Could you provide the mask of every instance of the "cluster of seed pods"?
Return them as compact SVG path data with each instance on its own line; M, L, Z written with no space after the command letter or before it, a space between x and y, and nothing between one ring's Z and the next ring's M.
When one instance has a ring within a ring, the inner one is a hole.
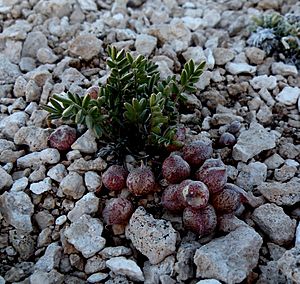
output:
M212 143L208 140L197 140L183 147L182 152L172 152L168 158L163 162L162 173L164 177L170 185L165 189L162 195L162 205L171 212L177 214L182 214L183 218L183 223L186 228L202 236L212 233L215 229L217 225L217 216L232 213L241 205L242 197L236 186L227 182L227 174L225 165L219 158L215 159L211 158L213 153Z
M227 182L227 174L225 165L221 160L212 158L213 150L211 141L207 139L194 141L183 147L180 152L176 151L172 152L164 161L162 165L162 175L169 185L164 190L162 194L161 201L162 205L169 211L176 214L182 214L183 218L183 223L185 227L201 236L209 234L213 232L217 225L217 216L234 212L241 205L242 197L236 186ZM141 196L150 194L156 191L156 183L154 174L149 167L143 166L133 169L130 173L121 166L117 165L112 165L102 175L103 186L112 191L120 191L126 187L133 196ZM133 204L128 199L121 197L110 199L106 204L102 213L105 223L109 225L122 224L126 224L133 212Z

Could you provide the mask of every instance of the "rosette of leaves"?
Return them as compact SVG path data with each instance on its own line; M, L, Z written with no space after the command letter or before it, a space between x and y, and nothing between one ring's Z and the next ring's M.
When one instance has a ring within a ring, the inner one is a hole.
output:
M107 64L110 69L110 74L105 85L100 85L97 99L92 99L88 94L82 97L70 92L64 95L54 95L44 109L50 113L49 119L62 119L77 124L83 124L93 131L97 137L109 142L113 142L135 152L152 147L172 144L179 117L178 106L186 101L183 93L196 92L195 84L204 70L205 61L196 66L192 60L186 62L178 80L175 75L162 80L155 64L141 55L134 58L130 53L123 50L118 52L114 46L108 48L108 57Z
M277 55L281 52L285 57L286 62L295 64L300 69L300 17L295 15L289 14L283 16L274 12L273 14L268 14L253 18L254 26L253 24L252 33L247 42L250 45L258 47L266 51L267 54L273 54Z

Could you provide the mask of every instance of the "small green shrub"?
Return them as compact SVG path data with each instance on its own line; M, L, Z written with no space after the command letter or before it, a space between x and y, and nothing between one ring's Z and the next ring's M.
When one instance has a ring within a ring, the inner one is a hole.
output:
M260 17L254 17L253 20L254 23L252 31L253 32L250 36L247 42L250 45L258 47L264 49L268 55L276 55L283 54L287 63L294 63L300 70L300 17L293 15L289 15L283 16L279 14L274 13L272 14L263 15Z
M88 93L84 97L68 92L67 96L55 95L50 99L50 104L44 107L50 114L49 119L60 119L71 121L76 124L83 124L93 131L97 137L106 141L120 144L134 152L147 149L147 147L175 144L174 137L179 118L179 105L185 101L183 93L197 91L194 85L199 79L205 66L205 61L196 66L192 60L186 62L178 80L175 75L162 80L156 65L144 57L140 55L135 58L128 52L122 50L118 52L115 47L109 47L107 64L110 69L110 74L105 85L99 87L98 97L94 100Z

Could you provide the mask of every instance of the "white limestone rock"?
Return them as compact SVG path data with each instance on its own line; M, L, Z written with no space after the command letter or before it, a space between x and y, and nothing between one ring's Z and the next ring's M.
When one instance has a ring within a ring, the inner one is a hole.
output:
M286 86L275 98L276 100L284 104L285 105L290 106L296 104L300 96L300 88L296 87L292 87Z
M238 138L237 142L233 148L233 158L236 160L240 160L246 162L253 157L261 152L265 150L271 149L275 147L276 138L274 134L266 129L261 125L255 122L252 122L248 130L243 131Z
M125 233L127 238L131 240L135 248L139 250L142 254L148 257L149 261L153 264L157 264L171 254L176 250L175 243L176 245L176 232L173 228L170 222L166 221L167 220L154 219L144 208L140 206L136 210L131 217Z
M80 251L85 258L89 258L93 256L104 248L106 241L101 235L103 230L103 224L99 219L90 217L89 215L83 215L74 222L64 231L64 235L69 243L71 243L76 249Z
M6 221L17 229L24 232L30 233L33 229L31 219L31 217L34 211L34 206L31 201L30 197L22 191L16 192L6 192L0 196L0 212L4 217Z
M124 275L129 278L135 281L144 281L144 278L143 273L138 265L132 260L124 258L126 257L119 256L121 257L115 257L110 259L106 261L106 265L113 273L118 274Z
M197 250L194 257L194 261L197 267L197 277L208 278L213 278L229 284L239 283L243 281L251 271L257 265L259 257L259 251L263 242L263 241L259 234L255 232L255 230L247 226L242 226L223 237L214 239Z

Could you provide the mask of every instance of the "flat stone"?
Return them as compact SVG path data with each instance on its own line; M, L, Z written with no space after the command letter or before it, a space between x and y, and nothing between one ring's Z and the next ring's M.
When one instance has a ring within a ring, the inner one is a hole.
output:
M163 220L158 219L154 219L149 213L147 213L143 207L138 207L131 217L128 225L126 228L126 237L131 240L135 248L139 250L143 255L147 256L151 264L156 264L163 260L164 258L173 253L176 249L175 245L176 243L176 232L173 228L170 222Z
M72 244L76 249L80 251L85 258L89 258L91 257L104 248L106 241L101 235L103 230L103 226L100 220L96 218L93 218L88 215L82 215L79 219L72 223L64 232L64 234L68 242Z
M152 26L149 30L149 34L154 36L158 38L158 40L162 42L163 44L166 43L170 44L174 51L177 52L181 52L187 49L191 40L191 32L186 26L183 21L177 18L175 18L168 24L157 24Z
M264 164L266 164L268 169L272 169L273 170L280 167L284 162L284 159L278 154L276 153L266 159L264 162Z
M33 238L30 234L31 233L27 232L21 231L17 229L18 230L10 230L9 233L9 240L13 247L17 252L22 260L28 260L34 253L36 249L36 244Z
M48 46L48 41L46 37L43 33L39 31L34 31L36 32L32 32L28 33L28 34L25 41L23 45L22 53L22 57L29 57L36 58L37 52L40 48L47 48Z
M254 188L252 187L258 186L263 183L266 179L267 175L267 167L264 163L258 162L252 162L247 165L245 164L239 163L237 169L240 171L237 177L236 182L237 185L246 190L250 190L250 191Z
M106 262L103 258L98 255L95 255L87 260L86 264L84 269L85 273L89 274L101 271L105 269L106 267Z
M136 37L135 46L137 53L147 56L149 56L153 51L156 47L157 43L157 38L153 36L145 34L141 34Z
M62 164L58 164L54 166L47 172L47 176L48 176L53 180L60 183L67 174L67 172L65 166Z
M44 129L39 127L31 126L25 126L20 128L14 137L14 143L18 145L22 145L23 144L29 146L30 150L30 151L34 152L36 151L40 151L47 148L48 146L47 144L48 138L51 132L51 129Z
M127 255L131 255L132 254L132 250L130 248L123 246L119 246L115 247L106 247L99 253L99 257L100 256L104 258L109 258L123 256Z
M288 279L294 283L300 283L300 270L299 265L300 251L300 247L296 246L290 250L286 251L283 255L278 261L278 266L280 270Z
M230 49L224 48L215 48L214 50L213 48L213 53L216 65L224 65L234 59L235 55L234 51Z
M255 77L251 80L250 81L251 86L256 90L261 90L259 89L265 88L269 90L272 90L276 88L277 84L277 78L274 76L260 75L262 76L257 76Z
M11 191L22 191L27 187L28 183L28 178L26 177L22 177L22 178L15 180L11 188ZM0 179L1 181L1 177Z
M91 34L83 34L85 35L80 35L75 38L71 43L69 47L69 52L74 55L82 57L85 60L90 60L95 56L99 55L100 51L101 51L103 42L100 40L95 36Z
M49 272L53 269L58 268L60 262L62 250L62 247L57 244L59 243L51 243L46 249L46 250L43 256L39 259L35 265L35 269L38 270L42 271Z
M300 179L298 178L294 178L290 181L285 183L279 182L266 182L258 186L257 190L270 202L276 203L277 205L282 206L291 206L299 202L300 200L300 193L299 189L300 185Z
M279 245L289 244L294 238L296 225L296 221L291 219L288 215L285 214L282 208L273 203L271 204L265 204L255 209L252 215L252 218L255 222L260 228L271 240L273 242Z
M259 259L259 251L263 242L263 241L259 234L255 232L255 230L247 226L242 226L223 237L214 239L207 244L199 248L196 252L194 257L194 261L197 267L197 277L208 278L213 278L230 284L242 282L257 264Z
M296 66L294 65L285 64L282 62L274 62L271 67L272 73L275 75L290 76L296 76L298 75L298 71Z
M21 75L21 73L18 66L10 62L10 60L4 54L0 54L0 84L5 84L14 83L17 78Z
M182 54L185 60L187 61L191 59L197 64L198 64L203 61L205 61L206 63L207 60L202 47L198 46L196 47L190 47L183 53Z
M50 48L46 48L44 47L39 49L38 48L37 55L37 59L42 63L44 64L51 63L49 64L53 63L58 60L59 57L53 53L53 52Z
M89 160L87 161L83 158L78 159L73 162L67 169L69 170L67 171L75 171L79 173L83 173L89 171L102 171L107 168L107 163L100 157L99 157L94 160Z
M221 20L221 16L219 11L215 9L206 9L203 14L203 16L201 26L208 28L208 27L212 28L216 26L220 21Z
M45 178L44 180L36 183L32 183L30 186L30 191L38 195L51 190L52 189L52 185L51 180L50 178Z
M229 73L234 75L243 74L254 74L256 71L256 66L252 66L248 64L244 63L238 63L228 62L225 66L225 68Z
M258 65L262 64L266 55L266 52L263 50L256 47L247 47L245 51L245 53L248 59L251 64Z
M12 179L11 175L9 175L0 165L0 190L2 190L2 189L10 187L13 183L13 179Z
M93 134L91 130L87 130L84 134L77 139L71 146L72 149L74 150L78 150L83 153L88 153L86 154L94 153L97 151L97 147L96 138L94 134Z
M65 276L54 269L49 272L42 271L38 270L34 271L32 275L29 278L30 284L38 284L42 283L49 284L62 284L64 281Z
M300 88L296 87L286 87L274 98L278 101L284 104L285 105L290 106L296 104L300 95Z
M195 284L220 284L222 283L215 279L204 279L206 280L201 280Z
M193 258L196 251L201 245L197 242L188 242L180 245L176 255L176 260L177 260L174 267L174 271L178 274L176 278L178 282L179 281L185 281L194 277L194 267L190 264L193 262Z
M119 274L124 275L129 278L135 281L144 281L144 278L143 273L138 265L132 260L124 258L126 257L119 256L121 257L115 257L110 259L106 261L106 266L115 274Z
M174 269L175 257L172 255L169 256L164 259L164 260L157 264L152 264L148 261L147 260L144 264L143 270L145 279L144 283L147 284L158 284L163 283L167 284L169 283L171 284L176 283L172 278L170 282L170 279L167 279L166 282L163 282L163 277L169 277L174 274ZM190 264L192 263L191 261Z
M96 192L100 191L102 184L102 179L100 175L93 171L89 171L85 173L84 177L84 181L86 186L88 190L88 191L92 192Z
M32 29L32 24L28 23L28 21L19 19L17 20L16 20L14 24L13 24L8 27L4 28L2 33L0 34L0 38L7 39L18 40L22 40L26 39L27 33L29 31Z
M90 214L94 213L98 211L99 202L99 198L95 196L95 194L90 192L83 196L81 199L77 201L74 208L69 212L67 216L70 221L73 222L75 221L83 215L86 214Z
M21 191L17 192L6 192L0 196L0 211L4 217L6 221L17 229L24 232L31 232L33 229L31 219L31 217L34 211L34 207L29 196L25 193Z
M83 195L85 191L85 186L84 188L83 180L82 176L75 172L70 172L67 176L63 178L61 182L59 187L66 196L69 196L73 198L74 199L80 199Z
M94 0L78 0L78 2L80 6L83 11L98 11L97 6Z
M233 148L233 158L236 160L240 160L246 162L253 157L258 154L265 150L271 149L275 147L276 138L274 134L270 132L261 125L255 122L250 124L249 129L242 132L238 138L237 142Z
M284 182L289 180L294 177L297 171L297 167L295 166L290 166L285 164L280 168L274 170L274 177L277 181Z
M110 274L104 273L99 272L94 274L93 274L88 277L87 279L88 283L101 283L101 281L106 279L109 275Z
M37 167L37 165L50 164L55 164L59 162L60 160L60 154L58 150L56 149L47 148L47 149L37 152L31 153L19 158L17 161L17 166L21 168L24 168Z

